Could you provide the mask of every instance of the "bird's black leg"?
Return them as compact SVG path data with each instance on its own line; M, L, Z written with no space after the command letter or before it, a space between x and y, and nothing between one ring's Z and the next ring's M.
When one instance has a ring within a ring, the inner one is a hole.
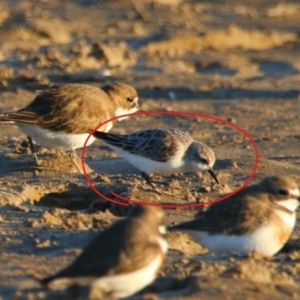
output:
M151 181L150 175L144 172L142 172L141 176L142 174L142 176L146 181L153 189L154 191L161 195L162 195L162 192L157 189L157 188Z
M143 172L141 174L142 176L151 187L152 187L154 191L160 195L166 194L164 195L173 196L171 197L176 198L176 196L165 191L160 191L151 181L149 174L147 174ZM167 181L165 184L167 185Z
M32 139L30 136L27 136L28 142L29 142L30 150L32 154L34 161L37 167L38 166L40 165L40 160L39 162L35 149Z
M161 194L161 193L158 189L153 183L151 180L150 175L146 174L147 173L142 172L142 176L151 187L156 191ZM160 182L162 181L156 182L158 181L154 182L157 183L161 185L168 186L170 186L170 182L168 181L164 181ZM182 187L178 186L180 187L171 187L174 189L182 189Z
M142 176L151 187L156 190L156 189L155 185L151 182L150 175L144 172L141 173Z

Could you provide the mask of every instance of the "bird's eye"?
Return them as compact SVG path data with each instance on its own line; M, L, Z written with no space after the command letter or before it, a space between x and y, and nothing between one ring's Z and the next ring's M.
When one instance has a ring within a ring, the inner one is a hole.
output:
M278 192L279 195L286 196L289 194L288 191L283 189L279 189Z
M129 102L133 102L134 98L132 97L128 97L125 99Z
M208 163L207 159L200 159L200 162L203 164L208 164Z

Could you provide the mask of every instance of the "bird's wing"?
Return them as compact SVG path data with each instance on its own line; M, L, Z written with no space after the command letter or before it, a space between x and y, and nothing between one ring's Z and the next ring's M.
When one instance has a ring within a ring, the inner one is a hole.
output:
M176 139L172 133L171 135L169 130L159 129L154 129L150 130L145 130L130 134L126 135L122 135L108 134L100 132L95 132L94 137L101 139L108 144L119 148L130 153L149 158L155 161L164 162L169 160L177 151L181 141Z
M269 206L262 201L258 200L254 197L249 196L241 198L235 197L232 199L226 199L223 201L211 205L206 212L204 212L202 216L191 221L185 222L172 227L172 230L203 231L207 232L210 234L219 234L238 235L247 233L250 234L267 221L266 215L272 213ZM255 205L255 209L251 208Z
M63 131L67 133L88 133L89 129L95 127L100 123L112 117L114 112L111 106L111 101L104 91L96 87L78 84L66 84L64 85L54 86L42 92L25 108L15 112L8 113L4 115L6 121L12 121L40 126L41 128L48 129L52 131Z

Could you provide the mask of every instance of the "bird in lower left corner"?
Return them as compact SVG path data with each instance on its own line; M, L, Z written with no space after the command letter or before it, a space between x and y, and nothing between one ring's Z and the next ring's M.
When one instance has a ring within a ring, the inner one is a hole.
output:
M64 282L68 285L81 280L79 279L88 279L89 285L103 293L112 295L117 298L123 298L134 294L148 285L154 280L163 264L168 247L166 240L162 236L165 232L161 223L163 212L161 208L154 206L133 206L129 212L128 217L118 221L109 228L101 233L92 241L75 261L69 266L57 273L40 281L44 285L50 285L51 287Z

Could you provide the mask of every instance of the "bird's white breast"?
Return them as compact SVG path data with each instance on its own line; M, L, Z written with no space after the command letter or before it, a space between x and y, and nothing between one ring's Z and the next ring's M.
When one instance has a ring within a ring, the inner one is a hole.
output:
M277 204L284 207L290 211L290 213L288 212L277 209L275 209L275 212L279 217L283 223L284 224L285 224L287 228L289 228L293 229L295 225L296 221L296 213L295 211L299 205L299 201L297 199L293 198L282 201L277 201ZM297 197L299 196L299 191L300 190L296 189L293 194Z
M163 238L161 237L157 237L157 240L160 246L163 253L166 254L168 250L168 245L167 241ZM166 228L165 229L166 231Z
M297 199L293 198L290 199L289 199L282 201L277 201L276 203L279 205L284 207L290 211L293 212L297 209L299 205L299 201Z
M157 272L162 264L162 254L158 253L156 257L151 263L144 267L136 271L129 273L117 275L103 277L94 281L92 285L93 287L98 288L102 291L109 293L113 293L114 297L121 298L129 296L135 293L143 288L152 282L156 277Z
M138 169L148 174L152 173L157 174L171 174L184 171L183 169L184 165L184 163L180 156L178 159L174 159L174 158L166 162L161 162L150 159L143 156L132 154L117 147L108 144L108 146L114 150L130 163Z
M271 256L280 250L283 244L279 242L278 237L278 233L277 231L278 227L271 223L266 226L259 228L250 234L238 235L233 236L222 234L215 234L211 235L206 232L186 231L189 234L193 236L198 243L207 248L212 252L219 254L226 253L230 253L234 252L243 255L255 251L263 254L267 256Z
M275 213L279 216L281 220L285 225L288 229L289 228L293 229L295 225L296 221L296 214L297 213L293 212L289 214L286 212L279 210L275 210Z
M83 147L84 144L89 135L88 133L82 134L69 134L61 132L55 132L45 129L40 128L40 127L28 124L18 123L17 125L23 133L30 137L37 143L47 148L51 148L60 149L65 151L72 150ZM87 146L93 143L95 139L92 135L88 140Z
M138 108L136 107L131 108L133 109L126 110L121 107L118 107L115 112L116 117L117 116L120 116L126 114L130 114L136 112L137 112ZM118 118L118 121L121 121L129 117L127 116L123 117Z

